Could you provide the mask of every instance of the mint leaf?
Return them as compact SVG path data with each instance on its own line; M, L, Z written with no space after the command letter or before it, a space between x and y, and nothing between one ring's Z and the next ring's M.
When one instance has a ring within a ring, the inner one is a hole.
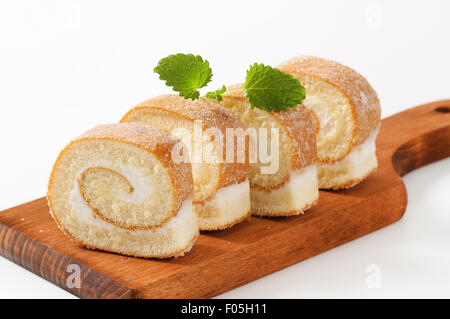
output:
M182 96L186 98L196 99L200 96L199 89L207 85L211 81L212 71L207 60L203 60L202 57L191 54L180 54L170 55L160 60L154 70L154 72L158 73L160 79L166 81L166 85L170 86Z
M256 107L261 109L265 109L269 111L281 111L279 110L287 111L289 107L295 108L299 103L300 105L305 97L305 88L300 84L299 80L290 75L275 68L261 64L254 63L247 71L246 80L244 86L244 92L252 107Z
M220 102L221 101L223 100L222 95L223 94L226 92L226 88L224 84L220 89L213 91L209 92L204 96L207 98L211 99L215 99Z

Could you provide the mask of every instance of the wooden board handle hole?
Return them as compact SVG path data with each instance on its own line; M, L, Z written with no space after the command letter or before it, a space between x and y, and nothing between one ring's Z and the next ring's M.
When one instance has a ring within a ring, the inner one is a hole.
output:
M441 113L449 113L450 111L450 107L444 106L443 106L436 108L435 111Z

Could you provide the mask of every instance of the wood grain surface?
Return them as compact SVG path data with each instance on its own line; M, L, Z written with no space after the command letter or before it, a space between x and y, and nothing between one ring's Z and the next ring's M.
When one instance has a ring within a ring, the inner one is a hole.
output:
M383 120L377 142L379 165L378 171L356 187L342 191L321 191L319 204L301 216L270 219L254 217L230 229L217 232L203 233L190 253L183 257L165 260L149 260L85 249L70 241L56 226L49 214L46 199L42 198L0 212L0 254L79 297L88 298L205 298L212 297L379 229L400 219L405 212L407 201L406 191L401 176L410 171L432 162L450 156L450 100L423 105L400 113ZM67 284L71 264L79 264L81 272L80 288L71 288Z

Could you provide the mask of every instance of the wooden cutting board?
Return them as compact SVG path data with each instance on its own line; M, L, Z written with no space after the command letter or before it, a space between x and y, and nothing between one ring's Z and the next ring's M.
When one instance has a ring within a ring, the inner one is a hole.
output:
M362 236L399 220L405 212L407 201L406 189L400 176L410 171L432 162L450 156L450 100L423 105L400 113L383 120L377 143L379 166L378 171L356 187L342 191L321 191L319 204L301 216L271 219L254 217L228 230L202 234L190 253L183 257L165 260L149 260L84 249L77 244L72 242L59 231L49 214L46 199L41 198L7 210L0 212L0 254L53 283L80 297L87 298L203 298L212 297ZM81 288L71 288L66 285L68 277L73 273L72 263L80 266Z

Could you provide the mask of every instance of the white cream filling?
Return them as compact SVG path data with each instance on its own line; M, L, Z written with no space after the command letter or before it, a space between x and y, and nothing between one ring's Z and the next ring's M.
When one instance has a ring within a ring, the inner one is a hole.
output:
M319 122L319 126L320 128L319 133L319 137L322 141L332 137L336 135L337 130L336 121L333 115L329 110L328 103L316 96L310 95L306 97L306 98L303 104L308 108L313 111Z
M318 189L317 166L315 165L311 165L299 171L292 172L290 176L289 181L279 188L269 192L256 189L251 189L252 203L252 212L258 215L265 215L267 216L296 211L300 212L307 208L316 201L319 195Z
M347 159L352 163L358 163L362 161L372 155L375 154L376 148L376 138L379 132L379 127L378 127L370 134L364 142L358 145L354 146L353 150L348 154Z
M218 190L214 198L211 199L202 204L194 205L199 218L200 229L203 226L225 226L240 219L248 214L250 210L250 188L249 181L245 179L245 181L224 187ZM210 215L211 210L217 212L215 215Z
M340 166L347 167L346 179L350 180L355 179L359 179L364 177L372 170L377 167L376 148L376 138L379 131L379 127L374 130L364 142L359 145L354 146L353 150L343 159L339 161L332 163L319 163L321 169L333 169L333 167Z
M310 165L298 173L295 172L291 174L290 180L285 187L284 191L293 194L293 206L305 208L305 205L309 205L318 198L318 188L317 169L317 165Z

